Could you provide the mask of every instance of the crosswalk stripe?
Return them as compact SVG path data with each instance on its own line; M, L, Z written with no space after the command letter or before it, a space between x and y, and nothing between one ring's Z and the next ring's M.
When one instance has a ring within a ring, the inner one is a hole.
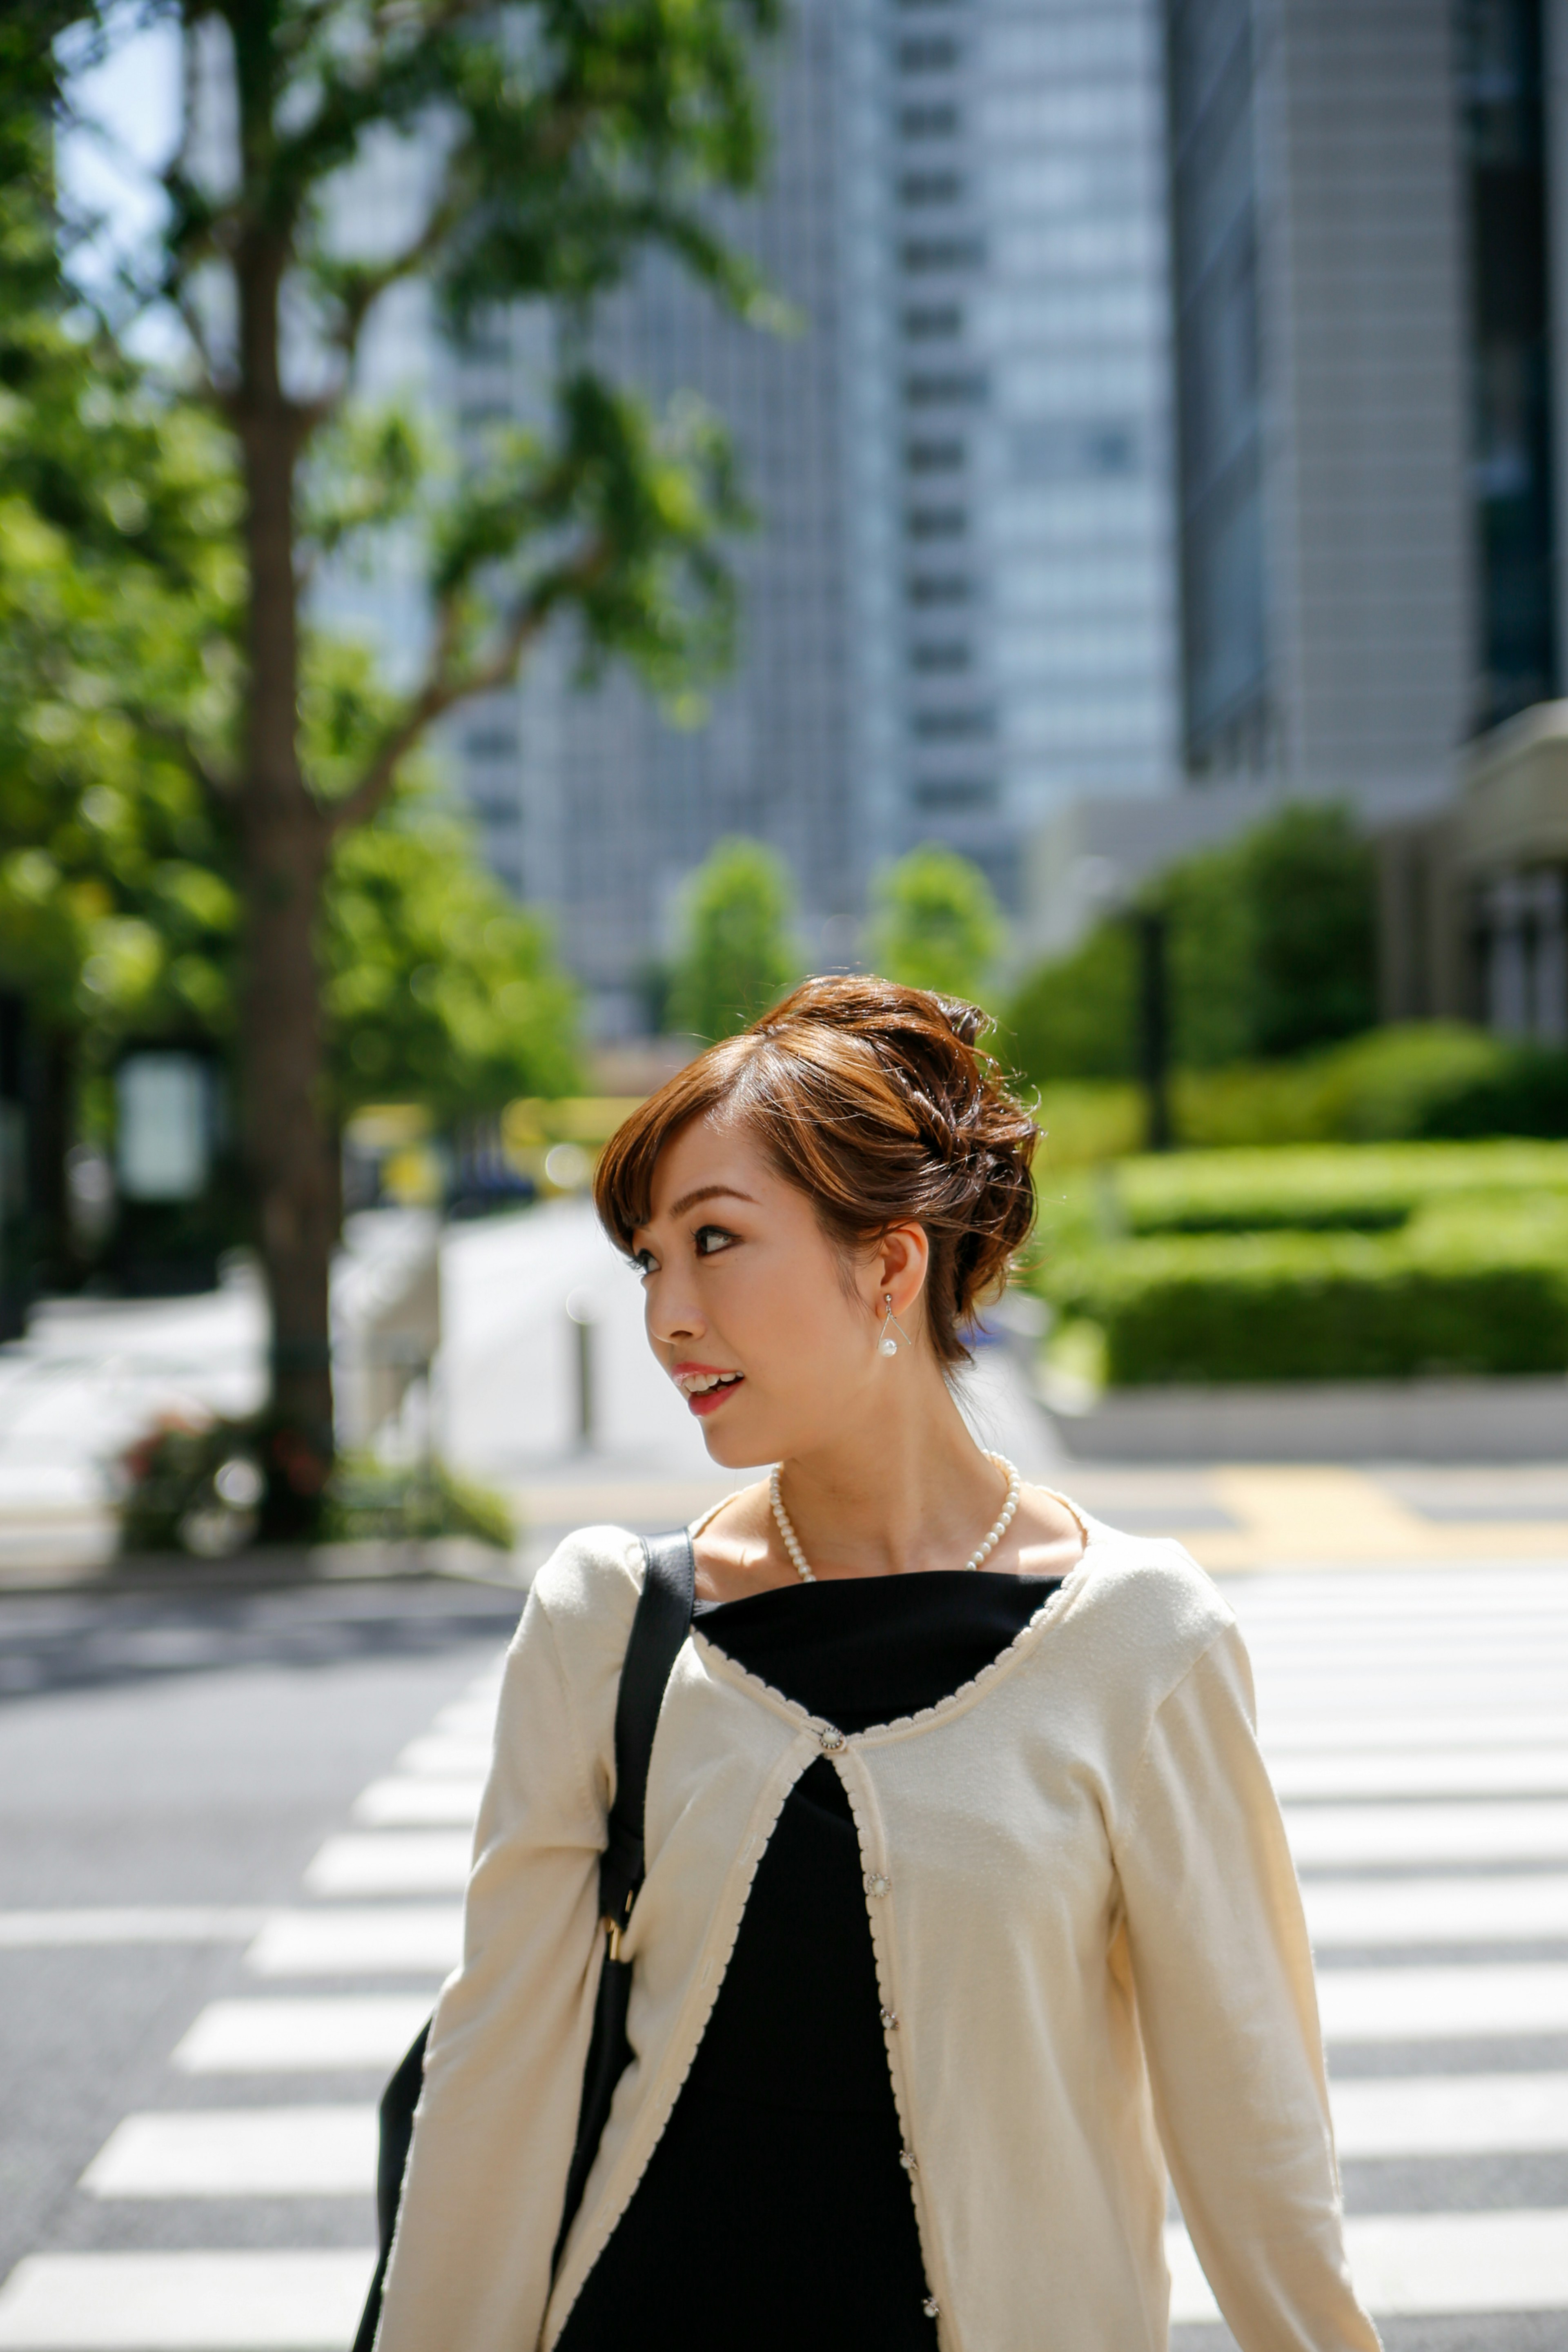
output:
M1375 2318L1547 2311L1568 2304L1568 2229L1556 2210L1427 2213L1351 2218L1345 2224L1346 2248L1358 2294ZM1215 2324L1218 2307L1184 2230L1171 2230L1165 2241L1173 2284L1172 2317L1177 2324Z
M254 1936L265 1922L268 1913L258 1907L140 1907L0 1911L0 1948L58 1948L98 1945L209 1943L244 1941Z
M1435 1862L1460 1864L1568 1860L1568 1803L1546 1800L1501 1802L1480 1800L1472 1802L1295 1806L1285 1809L1288 1835L1298 1867L1399 1865Z
M489 1766L491 1745L489 1738L463 1738L428 1733L416 1738L397 1757L396 1773L416 1777L454 1777L482 1780Z
M381 1831L360 1834L340 1834L327 1839L306 1870L304 1883L308 1891L321 1897L462 1892L468 1877L473 1843L469 1832L458 1831Z
M1349 1734L1342 1715L1318 1715L1309 1708L1281 1717L1273 1706L1271 1685L1261 1685L1259 1735L1265 1753L1270 1759L1344 1751L1396 1753L1408 1747L1429 1748L1436 1739L1457 1755L1524 1747L1551 1747L1563 1739L1563 1714L1561 1704L1546 1713L1498 1709L1483 1714L1463 1708L1444 1712L1439 1718L1406 1710L1396 1684L1391 1683L1384 1706L1368 1712Z
M1568 1875L1520 1874L1502 1876L1365 1880L1304 1879L1301 1889L1310 1933L1318 1949L1405 1945L1499 1945L1568 1937Z
M1462 2074L1453 2076L1368 2078L1335 2082L1331 2092L1338 2153L1344 2159L1568 2149L1568 2073Z
M345 2352L353 2338L374 2262L371 2251L289 2251L266 2252L38 2253L25 2257L0 2290L0 2352Z
M430 1736L441 1736L477 1742L488 1747L493 1736L497 1708L495 1700L478 1701L459 1701L439 1709L433 1721Z
M199 2014L171 2055L175 2070L189 2074L313 2072L363 2068L391 2069L409 2045L430 2011L428 1996L351 1994L307 1998L222 1999L210 2003Z
M1343 1748L1319 1754L1285 1753L1271 1759L1270 1770L1277 1794L1285 1801L1387 1798L1400 1796L1457 1799L1482 1795L1568 1795L1568 1746L1518 1746L1457 1751L1446 1746L1390 1751Z
M121 2121L82 2176L80 2187L100 2199L140 2199L365 2195L374 2192L378 2143L376 2109L370 2105L135 2113Z
M373 1781L362 1793L353 1807L354 1820L368 1826L411 1826L473 1823L482 1794L482 1783L479 1780L395 1777Z
M1364 2044L1568 2033L1568 1963L1497 1963L1376 1968L1327 1968L1317 1972L1320 2009L1325 2042Z
M459 1906L369 1906L280 1913L269 1918L245 1956L247 1969L262 1976L324 1976L352 1974L445 1974L458 1962L461 1942L461 1910Z

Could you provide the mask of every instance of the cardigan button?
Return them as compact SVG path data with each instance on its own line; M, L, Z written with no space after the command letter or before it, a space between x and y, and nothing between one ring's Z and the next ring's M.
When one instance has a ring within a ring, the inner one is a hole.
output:
M882 1897L890 1891L891 1879L884 1874L873 1872L866 1874L864 1883L867 1890L873 1897Z
M884 2031L891 2031L897 2028L899 2021L897 2014L884 2007L880 2011L880 2021Z
M921 2306L924 2315L931 2319L940 2317L940 2305L935 2298L928 2296L924 2300Z
M918 2160L912 2151L906 2149L901 2152L899 2161L901 2168L910 2176L917 2174L919 2169Z
M846 1744L845 1738L842 1732L829 1727L819 1735L819 1744L822 1750L829 1753L843 1749Z

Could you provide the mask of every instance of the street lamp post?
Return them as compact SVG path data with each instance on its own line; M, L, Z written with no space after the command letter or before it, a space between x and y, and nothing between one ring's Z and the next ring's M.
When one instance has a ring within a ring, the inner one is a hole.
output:
M1146 1095L1148 1118L1146 1146L1152 1152L1171 1150L1173 1141L1169 1097L1169 1045L1168 922L1163 911L1145 907L1133 909L1131 918L1137 946L1139 986L1139 1072Z
M574 1341L577 1413L577 1440L580 1450L587 1453L593 1450L595 1427L594 1328L597 1318L597 1305L589 1291L579 1288L568 1294L566 1310Z

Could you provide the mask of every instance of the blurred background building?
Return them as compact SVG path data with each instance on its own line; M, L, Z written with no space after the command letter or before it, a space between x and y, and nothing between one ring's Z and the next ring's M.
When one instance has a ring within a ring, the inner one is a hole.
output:
M1053 806L1078 794L1162 793L1179 770L1180 705L1163 39L1158 0L796 0L781 47L764 67L773 148L764 188L734 226L795 315L795 332L773 335L724 318L669 267L651 266L600 321L607 356L661 400L692 390L727 420L740 450L758 528L736 553L744 612L742 658L702 726L677 725L626 679L582 694L566 642L551 644L519 688L463 710L445 746L495 871L521 896L550 908L604 1038L644 1031L656 1010L648 978L669 946L681 883L723 835L753 835L784 853L801 895L804 945L821 967L852 961L868 877L916 841L946 841L979 863L1009 908L1020 912L1020 846ZM528 412L539 374L538 322L520 315L461 351L441 347L415 298L384 327L373 364L384 382L418 382L468 432ZM417 617L394 578L331 586L335 615L372 625L388 653L417 634ZM356 203L384 201L367 177Z

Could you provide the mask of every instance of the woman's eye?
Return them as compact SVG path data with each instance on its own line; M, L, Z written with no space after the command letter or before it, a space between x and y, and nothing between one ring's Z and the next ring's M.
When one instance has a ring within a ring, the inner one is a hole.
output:
M655 1269L656 1263L650 1251L646 1248L630 1252L629 1262L632 1270L640 1277L644 1277Z
M737 1237L727 1230L712 1225L703 1225L696 1230L693 1238L697 1255L700 1257L716 1254L731 1245Z

